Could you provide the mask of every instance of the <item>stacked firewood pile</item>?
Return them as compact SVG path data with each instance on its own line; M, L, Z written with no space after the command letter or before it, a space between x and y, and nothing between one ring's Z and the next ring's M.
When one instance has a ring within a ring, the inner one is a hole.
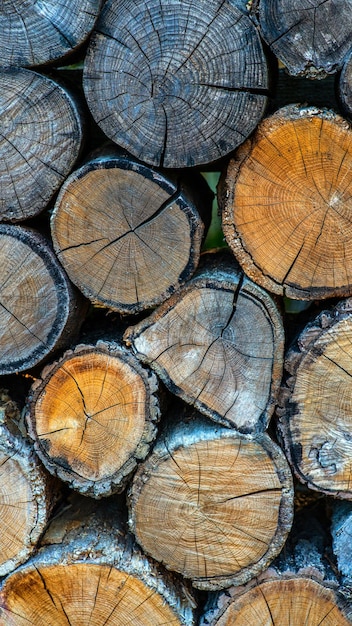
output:
M338 626L352 623L352 167L352 17L350 0L257 0L247 4L242 0L86 0L30 3L13 0L0 5L0 399L0 626L120 625L155 626L210 626L290 624Z

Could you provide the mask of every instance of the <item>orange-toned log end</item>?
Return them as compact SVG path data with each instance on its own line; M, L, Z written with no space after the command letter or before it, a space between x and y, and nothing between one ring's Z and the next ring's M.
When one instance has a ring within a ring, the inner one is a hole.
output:
M218 599L219 609L203 616L200 622L200 626L231 626L235 624L239 626L273 626L277 624L281 626L286 626L302 624L323 624L327 626L346 626L351 623L340 607L341 602L338 598L334 589L321 582L303 577L292 577L265 581L241 592L235 591L234 596L229 601L230 593L222 599Z
M79 626L109 624L132 624L136 626L186 626L192 624L179 617L166 601L164 597L135 576L111 566L91 563L70 563L72 564L32 566L14 573L5 582L0 593L0 623L9 626L47 626L51 624L62 626L69 624Z
M145 552L172 570L191 580L196 588L214 590L234 584L242 584L265 569L282 548L291 525L293 491L289 469L281 450L265 435L255 438L245 438L228 429L203 422L184 424L163 443L156 447L153 453L136 473L130 494L130 527Z
M219 190L219 199L223 212L223 226L226 239L247 274L254 280L269 290L293 298L306 300L349 295L352 291L352 219L351 202L352 180L352 132L349 123L334 112L296 105L290 105L281 109L262 123L253 137L239 151L235 160L231 162Z
M116 344L99 341L96 346L82 345L67 353L56 363L43 371L42 378L34 383L28 401L27 420L29 432L34 441L37 453L49 471L69 483L71 487L95 498L99 498L121 490L139 460L145 457L156 434L156 425L159 415L158 401L155 395L157 388L156 376L140 366L135 358Z

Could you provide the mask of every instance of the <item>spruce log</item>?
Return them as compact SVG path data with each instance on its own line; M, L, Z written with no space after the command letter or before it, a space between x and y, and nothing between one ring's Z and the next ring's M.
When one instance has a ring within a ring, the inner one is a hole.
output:
M2 1L0 12L0 64L5 67L16 66L22 67L40 65L59 60L70 54L86 40L94 25L102 4L102 0L80 0L79 2L70 0L43 1L21 0Z
M9 374L31 368L39 363L53 351L66 345L78 331L86 310L86 304L81 295L75 291L57 260L47 239L34 230L21 226L0 224L0 259L1 275L0 300L0 375Z
M196 174L188 180L165 175L146 166L125 154L93 159L71 175L61 189L51 218L51 232L56 252L71 279L90 300L123 313L136 313L161 303L193 274L197 266L205 228L210 220L212 195L201 176Z
M103 9L90 42L84 66L83 84L88 104L94 118L107 136L142 160L152 165L179 168L211 162L227 154L248 137L264 114L268 98L268 69L261 42L256 29L248 16L230 1L209 0L201 3L190 0L174 0L164 3L157 0L123 0L118 3L108 0Z
M332 111L297 105L287 105L263 121L252 138L242 146L224 174L219 190L219 202L223 211L223 228L226 239L248 276L272 292L301 300L349 296L352 291L352 225L350 205L352 182L352 132L348 122Z
M111 626L115 625L128 626L193 626L195 602L189 586L154 563L141 553L130 534L126 533L119 506L114 500L96 511L92 505L93 501L84 498L69 503L68 507L52 523L42 542L43 546L38 554L4 580L0 592L0 623L9 626L65 626L69 624L76 626Z
M229 255L214 255L189 283L170 298L147 318L126 330L124 339L140 360L147 363L153 368L170 390L211 418L227 426L233 426L244 433L265 429L273 412L282 372L283 348L283 334L282 321L276 305L269 294L246 278Z
M282 388L278 403L279 430L288 459L298 479L311 489L340 498L352 499L352 481L351 405L352 359L351 343L352 331L352 300L348 299L339 303L334 309L324 311L304 328L297 341L288 352L285 365L288 375L286 383Z
M27 402L26 418L29 434L33 440L35 449L48 471L69 483L70 487L95 498L100 498L122 490L139 460L144 459L156 434L156 423L159 417L159 407L156 395L157 383L155 375L143 368L135 357L114 342L100 341L95 345L80 345L64 354L56 363L47 366L38 380L32 385Z
M0 70L0 122L1 126L0 145L0 221L18 222L34 216L44 210L71 170L79 154L82 138L82 125L79 111L72 97L67 90L52 79L31 70L12 68Z
M303 76L314 79L321 79L340 70L344 60L351 47L351 37L352 21L351 8L349 0L283 0L256 0L254 4L259 6L259 21L262 36L276 56L285 66L290 74L296 76Z
M283 547L292 522L293 486L288 464L281 450L266 433L253 437L215 424L200 416L184 415L177 409L170 420L170 426L158 440L152 453L136 472L129 494L129 521L130 527L144 551L169 569L180 573L192 582L195 588L213 590L236 584L242 584L265 569Z

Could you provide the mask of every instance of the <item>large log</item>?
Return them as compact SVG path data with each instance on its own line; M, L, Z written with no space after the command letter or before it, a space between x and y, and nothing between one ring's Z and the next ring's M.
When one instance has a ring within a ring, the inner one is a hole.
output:
M283 352L283 330L281 317L274 301L266 292L246 278L233 261L230 254L210 255L194 278L144 320L126 330L124 339L140 360L150 365L157 373L170 390L211 418L228 426L233 426L243 432L250 432L266 429L274 408L278 389L281 380Z
M126 532L121 516L119 504L112 501L96 511L91 500L82 498L69 504L65 511L53 521L43 540L43 546L38 554L4 580L0 592L0 623L5 626L68 626L99 626L105 625L162 626L193 626L195 602L190 586L164 570L140 552L131 535Z
M87 38L93 27L99 13L103 0L58 0L51 2L24 0L2 1L0 11L0 64L5 67L14 66L35 66L61 60L78 48Z
M352 483L351 406L352 361L351 341L352 323L352 303L350 298L339 303L334 309L324 311L305 327L288 353L285 362L287 377L279 398L277 412L279 416L278 427L287 456L298 479L311 489L340 498L352 499Z
M348 296L352 291L352 248L350 202L352 179L352 132L348 122L332 111L298 105L289 105L280 109L261 123L253 136L240 148L224 174L219 190L219 200L223 213L223 228L226 239L246 273L254 280L270 291L293 298L305 300Z
M81 295L74 289L53 252L47 239L32 229L21 226L0 224L0 260L1 274L0 297L0 375L13 373L31 368L43 361L51 352L65 346L77 334L86 310L86 303Z
M68 483L70 487L95 498L100 498L123 490L138 461L145 458L156 433L156 423L159 418L159 407L156 393L158 385L155 375L146 369L124 348L113 342L100 341L95 345L80 345L64 354L57 362L49 365L43 370L41 377L33 383L27 401L26 419L29 433L34 442L35 450L47 469L62 480Z
M247 15L230 1L211 0L199 3L189 0L170 0L166 3L155 0L124 0L118 3L108 0L103 9L93 34L85 61L83 84L88 104L95 120L108 137L142 160L152 165L180 168L210 162L227 154L243 141L253 130L264 113L268 98L268 69L261 42L256 29Z
M0 70L0 122L1 126L0 145L0 221L18 222L34 216L44 210L71 170L79 155L82 141L82 124L80 112L71 94L54 80L31 70L12 68Z
M202 241L210 220L212 195L204 180L197 172L190 176L163 173L146 166L124 153L119 154L115 152L91 160L70 176L61 189L51 219L51 230L55 250L71 279L90 300L124 313L136 313L161 303L193 274L198 264Z
M129 519L130 527L145 552L162 563L169 569L180 573L192 582L195 588L212 590L244 583L264 570L283 547L292 522L293 488L289 467L281 450L265 433L256 437L243 435L198 416L183 414L178 408L170 420L170 424L156 443L152 453L136 472L129 495Z

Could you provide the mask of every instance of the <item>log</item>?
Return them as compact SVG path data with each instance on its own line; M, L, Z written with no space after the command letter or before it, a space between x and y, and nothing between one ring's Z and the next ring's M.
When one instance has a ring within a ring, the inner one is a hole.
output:
M105 624L132 624L136 626L195 626L194 615L195 601L189 585L166 572L141 553L131 535L127 533L121 520L121 512L118 505L113 501L96 511L92 510L92 501L87 498L69 503L67 509L53 521L43 541L43 546L36 556L4 580L0 592L0 621L7 626L24 626L30 624L37 626L55 625L98 626Z
M81 295L75 291L57 260L47 239L38 232L27 227L15 225L0 224L0 265L1 269L0 306L0 375L10 374L32 368L42 362L52 352L66 346L78 332L87 308L86 303Z
M254 437L215 424L203 417L176 409L162 435L158 440L150 456L138 468L129 491L129 525L137 540L145 552L171 570L178 572L191 581L195 588L209 590L221 589L232 584L242 584L265 569L283 547L292 522L293 488L289 467L280 448L264 433Z
M159 304L192 276L198 264L202 241L210 221L212 194L200 175L184 177L167 175L144 165L125 153L106 155L92 159L71 175L61 189L51 219L51 232L56 252L71 279L90 300L120 312L134 314Z
M234 262L230 254L210 255L194 278L148 317L125 331L124 340L140 360L150 365L171 391L212 419L227 426L235 427L242 432L254 432L266 429L275 405L277 392L281 381L283 353L283 330L281 317L274 301L266 292L246 278Z
M26 419L29 435L33 440L35 450L48 471L82 493L97 499L123 490L138 461L144 459L156 434L156 424L159 418L159 406L156 392L158 387L155 375L146 369L124 348L113 342L98 341L96 345L78 345L75 349L67 351L58 361L45 367L40 378L33 383L27 399Z
M35 66L63 60L74 51L86 40L94 25L102 5L102 0L80 0L80 2L67 0L58 0L54 2L45 2L41 1L31 2L20 0L13 0L9 2L2 2L0 13L0 53L1 65L5 67L24 67Z
M352 52L346 58L341 71L336 80L337 94L338 102L344 116L348 118L351 122L352 116Z
M267 104L269 81L267 64L260 38L250 18L232 2L213 0L200 4L190 0L174 0L164 3L154 0L124 0L118 3L108 0L103 9L92 36L84 64L83 84L88 105L95 120L108 137L143 161L151 165L178 168L204 164L223 157L243 141L253 130L263 115Z
M19 417L19 409L4 390L0 389L0 482L1 486L0 503L1 530L0 537L0 577L5 576L19 565L25 562L36 549L39 541L45 529L53 506L58 497L53 482L44 470L28 441L23 437L18 429Z
M349 0L331 0L327 2L317 0L256 0L253 5L258 11L260 30L261 34L277 58L281 60L291 75L298 76L303 76L313 79L321 79L330 74L336 73L342 66L345 58L351 47L350 35L352 26L352 20Z
M2 69L0 71L0 122L1 126L0 147L0 221L19 222L35 216L45 209L71 170L79 155L82 141L82 124L80 112L71 94L54 80L31 70L16 68Z
M278 401L278 429L288 459L298 479L311 489L339 498L352 499L351 471L351 394L352 360L351 356L352 304L351 298L340 302L335 308L323 311L303 329L296 342L288 352L285 362L287 380L283 385Z
M307 300L349 296L352 290L350 197L352 153L351 130L349 123L340 116L331 111L300 105L287 105L263 121L252 138L243 145L231 161L219 187L219 203L223 212L223 229L227 241L248 276L269 291L295 299Z
M352 579L352 554L351 545L352 523L352 502L333 500L331 507L332 511L331 518L332 549L336 559L338 570L342 580L343 589L350 594L350 601L352 607L352 595L351 591Z

